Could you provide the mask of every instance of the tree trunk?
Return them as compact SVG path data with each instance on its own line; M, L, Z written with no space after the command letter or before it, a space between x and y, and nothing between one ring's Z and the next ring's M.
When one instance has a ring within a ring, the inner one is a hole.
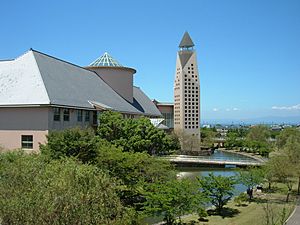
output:
M287 204L289 202L290 190L291 192L290 188L287 194L286 201Z
M297 195L299 195L300 193L300 177L298 177L298 184Z

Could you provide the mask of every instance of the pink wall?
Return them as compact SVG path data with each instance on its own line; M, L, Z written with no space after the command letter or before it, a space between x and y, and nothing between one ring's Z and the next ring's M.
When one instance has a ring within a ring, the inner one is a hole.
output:
M0 130L0 144L3 148L12 150L13 149L20 149L21 147L21 135L33 135L33 149L31 150L38 151L39 149L39 143L43 143L42 144L46 142L46 136L48 133L48 131L43 131L23 130L13 130L15 131L9 130Z
M125 67L86 67L89 69L94 71L111 87L120 95L128 101L132 103L133 101L133 75L136 71L133 69Z
M0 108L0 145L7 149L12 149L21 148L21 135L33 135L33 150L37 151L39 148L39 143L45 143L48 132L48 117L49 109L46 107L37 107L27 108L21 107L23 108Z

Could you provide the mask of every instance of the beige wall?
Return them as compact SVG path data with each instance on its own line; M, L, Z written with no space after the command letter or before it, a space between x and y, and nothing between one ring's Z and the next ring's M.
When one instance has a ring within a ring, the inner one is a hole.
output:
M39 150L39 143L45 143L48 132L48 107L38 107L26 108L22 108L0 108L0 145L7 149L12 149L21 148L21 135L33 135L33 150Z
M133 75L136 71L134 69L118 67L117 68L111 67L94 67L90 68L87 68L94 71L110 86L120 95L128 101L132 103L133 101Z
M48 131L43 131L25 130L0 130L0 145L5 149L11 149L9 150L16 149L20 149L21 147L21 135L33 135L33 149L29 151L38 151L39 149L39 143L44 144L46 141L46 136L48 133Z

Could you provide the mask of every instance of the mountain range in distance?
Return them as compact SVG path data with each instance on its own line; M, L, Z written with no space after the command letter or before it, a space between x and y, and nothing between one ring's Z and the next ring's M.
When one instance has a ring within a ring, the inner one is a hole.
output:
M201 120L201 124L203 125L204 124L288 124L299 125L300 123L300 115L298 116L281 117L277 116L270 116L254 118L242 119L233 119L235 118L229 119L215 119L211 118L209 119L205 119Z

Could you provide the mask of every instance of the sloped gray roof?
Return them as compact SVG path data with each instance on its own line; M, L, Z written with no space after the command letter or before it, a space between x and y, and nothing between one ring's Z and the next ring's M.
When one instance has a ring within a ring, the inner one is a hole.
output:
M109 107L114 110L122 112L136 113L140 113L139 111L126 101L119 95L95 73L86 69L80 67L35 51L33 53L40 71L41 75L51 103L57 105L66 105L80 107L90 108L94 107L89 102L98 102Z
M160 112L153 102L148 98L148 97L139 87L133 86L133 93L134 101L133 105L142 112L146 115L150 115L160 117L162 116Z
M143 114L149 116L161 116L159 111L151 100L145 95L141 89L137 87L133 87L133 91L134 103L131 104L119 95L94 72L70 63L34 50L30 50L14 60L0 61L0 106L40 105L56 105L80 108L88 108L92 109L96 107L113 110L125 113L136 114Z
M194 44L188 32L185 32L181 41L179 45L180 48L186 48L193 47L194 45Z

